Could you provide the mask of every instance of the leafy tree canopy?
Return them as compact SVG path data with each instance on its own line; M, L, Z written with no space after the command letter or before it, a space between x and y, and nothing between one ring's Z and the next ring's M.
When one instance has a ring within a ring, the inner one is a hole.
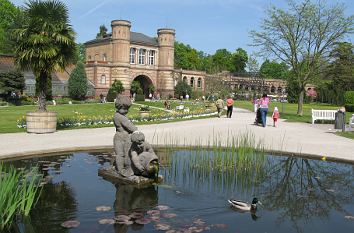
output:
M261 26L259 31L252 31L251 36L253 40L253 45L261 47L260 53L267 57L271 55L284 62L291 68L295 82L299 86L298 91L298 107L297 114L302 115L303 111L302 109L306 84L314 82L320 71L324 61L328 60L329 53L338 42L347 35L354 32L354 15L347 17L344 13L344 5L334 5L328 6L325 1L320 1L304 0L300 2L293 0L289 0L287 9L286 10L271 6L266 13L266 18L262 21Z
M289 73L287 65L283 62L279 63L273 60L274 61L270 61L267 59L268 60L264 61L260 68L260 73L264 78L269 79L287 79L289 75Z
M10 97L12 92L17 93L21 92L24 90L25 86L25 81L24 77L22 73L18 71L10 71L6 72L0 73L0 95L4 96L7 101Z
M187 94L191 95L192 94L192 90L191 86L189 86L186 82L182 81L178 81L176 86L175 87L175 95L178 97L183 96L183 97Z
M17 16L20 12L19 8L18 8L8 0L0 0L0 53L10 54L13 53L13 47L11 44L11 40L9 31Z
M68 81L68 86L69 96L74 99L76 100L80 100L84 99L87 93L88 87L87 77L86 75L85 68L83 63L78 63L73 71L71 72L70 77Z
M103 38L107 36L107 32L108 30L105 25L101 25L99 28L99 33L97 33L96 38Z
M233 57L234 71L238 73L242 73L246 71L245 69L247 65L248 60L248 56L247 52L243 49L242 48L238 48L233 55Z

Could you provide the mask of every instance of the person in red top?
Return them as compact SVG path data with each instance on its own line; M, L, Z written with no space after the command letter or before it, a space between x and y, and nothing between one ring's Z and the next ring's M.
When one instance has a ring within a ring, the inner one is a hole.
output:
M277 107L275 107L272 115L273 121L273 127L276 127L276 123L277 121L280 117L280 115Z
M229 96L228 97L226 101L227 109L227 118L231 118L233 109L234 100Z

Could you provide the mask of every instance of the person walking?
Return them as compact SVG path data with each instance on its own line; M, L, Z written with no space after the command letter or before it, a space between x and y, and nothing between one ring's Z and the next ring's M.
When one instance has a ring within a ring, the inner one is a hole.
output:
M222 111L224 107L224 102L220 97L215 103L218 113L218 118L220 118L222 113Z
M262 96L262 98L260 100L260 110L262 122L262 126L265 127L266 125L266 118L268 110L269 98L268 99L267 94L264 93Z
M280 117L279 111L277 107L275 107L272 115L273 121L273 127L276 127L276 123L277 121Z
M227 118L231 118L233 110L233 107L234 101L231 96L228 96L227 101L226 99L227 111Z

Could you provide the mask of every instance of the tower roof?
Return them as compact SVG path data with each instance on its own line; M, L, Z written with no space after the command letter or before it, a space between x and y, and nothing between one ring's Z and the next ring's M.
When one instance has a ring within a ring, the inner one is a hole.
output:
M130 32L130 42L134 44L148 45L153 46L158 46L158 42L156 38L148 36L144 34L135 32ZM112 35L110 32L106 37L102 38L99 38L95 39L85 42L86 45L90 44L94 44L99 43L108 42L112 40Z

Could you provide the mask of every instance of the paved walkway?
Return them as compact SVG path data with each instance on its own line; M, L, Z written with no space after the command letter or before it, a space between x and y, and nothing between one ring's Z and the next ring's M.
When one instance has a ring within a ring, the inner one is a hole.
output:
M170 144L182 146L191 145L209 145L215 142L220 142L225 146L227 139L247 133L255 135L255 140L263 143L267 149L275 151L283 151L294 154L299 154L316 156L321 157L325 156L328 160L333 159L337 160L354 162L354 140L349 139L333 134L333 126L316 124L314 125L302 123L288 123L281 120L276 128L272 127L272 122L270 118L267 119L267 127L265 128L253 125L255 115L247 110L235 109L231 119L225 118L212 118L179 122L150 125L142 125L137 127L145 134L148 142L154 145L163 145ZM85 129L59 131L52 134L32 134L22 133L0 134L0 158L6 158L57 152L80 150L88 150L112 148L114 131L116 130L112 127L107 128Z

